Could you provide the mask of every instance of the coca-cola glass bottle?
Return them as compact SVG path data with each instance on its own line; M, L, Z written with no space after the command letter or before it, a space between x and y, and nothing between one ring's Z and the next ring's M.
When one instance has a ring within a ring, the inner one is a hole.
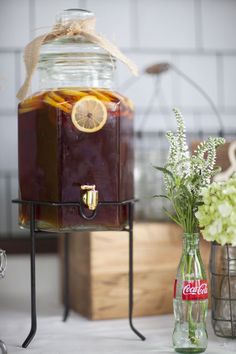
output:
M206 320L208 305L208 288L206 275L200 253L199 248L199 234L197 233L189 234L184 232L183 239L183 253L178 268L174 286L174 297L173 304L174 308L175 324L173 335L173 343L175 351L181 353L200 353L206 350L208 339L206 328Z

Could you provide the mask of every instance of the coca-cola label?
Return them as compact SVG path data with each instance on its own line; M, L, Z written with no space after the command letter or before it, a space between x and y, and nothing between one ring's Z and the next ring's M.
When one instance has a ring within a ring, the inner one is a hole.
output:
M207 280L192 280L188 281L183 281L182 292L182 300L203 300L208 299L208 287ZM175 280L174 287L174 299L176 296L176 294L177 280Z

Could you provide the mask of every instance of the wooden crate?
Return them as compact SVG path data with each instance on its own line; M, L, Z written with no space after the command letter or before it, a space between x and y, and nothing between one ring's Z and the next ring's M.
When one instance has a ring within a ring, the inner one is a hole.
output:
M70 296L71 306L74 310L91 319L102 319L127 317L128 311L128 232L96 232L86 233L70 234ZM172 312L173 284L178 263L180 259L182 244L181 231L176 225L169 223L137 223L134 227L134 316L141 316L162 314ZM201 248L204 263L208 264L209 252L209 244L202 241Z

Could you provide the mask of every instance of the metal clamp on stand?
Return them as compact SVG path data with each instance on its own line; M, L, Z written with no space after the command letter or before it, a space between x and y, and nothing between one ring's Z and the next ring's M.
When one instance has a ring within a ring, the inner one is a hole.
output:
M145 340L145 337L133 326L133 212L135 200L133 199L120 202L107 201L101 202L98 201L98 193L95 189L95 186L85 186L81 186L82 194L82 200L79 202L67 202L63 203L53 202L41 202L29 200L22 200L16 199L11 202L15 203L28 205L30 209L30 225L31 247L31 329L27 337L22 345L22 347L26 348L35 336L37 328L36 299L36 289L35 266L35 241L37 232L39 232L36 228L36 218L35 211L38 206L45 205L55 207L77 206L80 212L80 216L87 220L95 219L97 208L101 205L119 206L124 205L128 205L128 227L121 230L129 233L129 324L131 329L141 340ZM70 309L69 298L69 237L65 237L64 275L64 310L63 321L66 321L68 317ZM90 215L86 215L84 211L84 204L93 212Z

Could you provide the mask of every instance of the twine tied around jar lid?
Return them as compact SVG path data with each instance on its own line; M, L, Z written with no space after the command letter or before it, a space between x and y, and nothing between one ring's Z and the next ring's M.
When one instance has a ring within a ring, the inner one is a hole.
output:
M97 44L104 49L114 57L118 59L128 66L128 67L134 75L138 75L138 70L135 64L129 59L112 43L107 39L99 34L95 32L95 26L96 20L95 16L90 18L77 20L73 20L56 24L49 32L44 34L37 37L33 40L25 47L24 54L24 59L26 70L26 77L24 82L17 94L17 98L22 101L27 95L28 90L30 86L33 74L37 66L39 60L40 50L41 46L45 43L52 40L57 39L61 37L67 37L81 35L89 41L93 43Z

